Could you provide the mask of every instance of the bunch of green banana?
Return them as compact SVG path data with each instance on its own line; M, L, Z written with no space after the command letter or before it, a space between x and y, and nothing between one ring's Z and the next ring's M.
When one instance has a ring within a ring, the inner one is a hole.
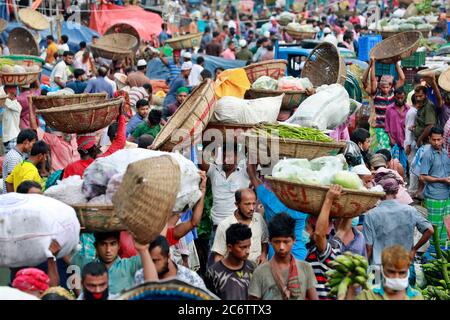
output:
M328 279L326 286L330 288L329 296L333 297L337 296L338 299L345 299L348 287L353 284L360 284L365 289L369 288L367 285L368 277L367 273L368 263L367 259L361 256L348 251L329 263L329 266L334 269L326 272Z

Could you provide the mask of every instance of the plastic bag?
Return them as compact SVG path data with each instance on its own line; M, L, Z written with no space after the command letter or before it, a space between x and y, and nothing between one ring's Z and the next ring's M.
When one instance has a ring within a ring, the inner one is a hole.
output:
M311 127L323 130L327 129L332 130L339 126L347 120L350 110L350 101L348 93L342 85L338 84L334 84L330 85L323 85L317 89L317 93L309 97L303 101L295 112L286 122L289 123L294 123L306 127Z
M261 76L251 85L252 89L257 89L272 90L276 90L278 86L278 81L268 76Z
M363 187L363 183L362 181L356 173L347 171L339 171L334 175L332 179L332 183L340 185L345 188L355 190L361 190Z
M76 175L62 180L57 181L57 184L47 189L43 194L47 196L58 200L70 205L80 203L85 203L87 200L82 191L82 187L83 181L80 176Z
M297 78L290 76L288 77L283 77L278 80L278 90L293 90L304 91L309 88L313 88L312 84L308 78Z

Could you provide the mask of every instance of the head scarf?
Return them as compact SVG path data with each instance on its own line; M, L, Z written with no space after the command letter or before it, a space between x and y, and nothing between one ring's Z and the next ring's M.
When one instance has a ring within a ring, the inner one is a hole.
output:
M376 168L388 165L387 164L387 161L383 154L376 154L372 156L370 160L370 165L375 168Z
M13 287L22 291L44 291L48 289L50 280L46 273L36 268L26 268L17 272L16 276L12 284Z
M384 191L388 194L392 195L396 195L398 193L399 189L399 186L398 181L392 178L383 178L378 184L382 186Z
M394 80L393 76L389 75L383 75L380 80L380 84L383 85L391 85L393 84L393 80Z
M181 93L187 93L187 94L189 93L189 89L186 87L180 87L177 91L177 95Z
M77 141L79 151L80 150L88 151L91 148L96 144L96 137L94 136L78 136Z

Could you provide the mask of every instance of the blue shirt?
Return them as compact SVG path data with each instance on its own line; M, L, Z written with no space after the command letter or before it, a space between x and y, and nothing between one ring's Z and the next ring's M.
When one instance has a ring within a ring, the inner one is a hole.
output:
M114 94L113 90L112 85L105 80L104 77L97 77L96 79L92 79L88 81L87 86L84 92L87 93L103 93L103 92L107 93L109 99L111 99L112 98Z
M264 216L268 224L275 215L282 213L286 213L296 220L295 228L295 232L296 240L292 248L292 253L297 260L305 260L307 254L307 250L304 243L301 241L302 237L302 233L305 227L305 223L308 216L307 214L290 209L283 204L276 196L276 195L265 186L262 184L256 188L257 197L264 207ZM269 245L269 259L274 255L274 251L271 245Z
M162 46L163 44L166 40L167 40L171 38L171 36L164 31L161 31L161 32L158 37L159 41L161 44Z
M421 161L420 170L420 174L430 176L437 178L444 178L450 176L450 159L448 156L448 152L443 148L440 153L432 147L424 151ZM450 185L446 183L426 183L424 194L425 198L430 198L436 200L447 200L450 196Z
M169 76L168 81L170 85L171 85L174 80L181 75L181 67L176 65L173 61L169 61L168 70L169 68Z
M170 88L164 100L164 107L168 106L176 101L176 94L178 89L182 87L187 87L187 83L185 79L180 75L170 84Z
M74 80L76 81L72 81L67 84L66 87L71 89L73 90L75 94L83 94L87 86L87 82L80 81L78 80Z
M365 216L363 230L363 234L367 245L373 246L372 264L381 265L381 253L387 247L395 245L401 245L408 250L412 250L414 243L414 231L416 227L422 234L428 229L432 229L432 225L414 208L408 205L402 204L395 200L384 200L376 207L368 211Z
M137 113L130 119L126 127L126 134L127 138L130 134L134 133L133 132L137 127L137 126L141 124L144 119L144 118Z

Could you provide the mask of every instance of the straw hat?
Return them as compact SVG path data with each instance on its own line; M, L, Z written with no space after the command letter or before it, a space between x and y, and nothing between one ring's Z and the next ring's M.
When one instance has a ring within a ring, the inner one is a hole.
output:
M440 76L439 75L438 83L441 88L447 92L450 92L450 69L449 67L446 71L442 72Z
M29 8L26 8L19 10L18 15L21 22L28 27L32 29L40 31L49 29L50 25L48 19L38 11Z
M8 22L6 20L2 19L0 19L0 33L4 31L5 30L6 30Z

